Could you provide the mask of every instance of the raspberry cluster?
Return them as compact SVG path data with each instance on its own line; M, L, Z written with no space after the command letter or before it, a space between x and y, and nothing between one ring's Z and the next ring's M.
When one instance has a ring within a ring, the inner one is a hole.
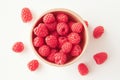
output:
M39 55L45 59L46 60L53 63L61 65L66 63L68 62L74 58L80 55L82 51L84 44L84 43L81 45L82 40L84 40L84 27L82 23L77 21L74 19L69 15L63 12L59 13L55 12L51 12L44 15L37 25L33 29L33 44L35 48Z

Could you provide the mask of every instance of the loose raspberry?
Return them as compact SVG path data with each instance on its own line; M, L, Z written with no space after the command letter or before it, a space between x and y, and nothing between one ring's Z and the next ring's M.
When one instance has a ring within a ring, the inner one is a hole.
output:
M88 74L89 72L87 65L83 63L80 63L78 66L78 70L81 75L83 75L83 76Z
M82 51L81 47L79 46L81 45L74 45L74 46L71 51L71 56L75 56L75 57L80 55Z
M106 52L98 52L100 53L96 53L93 57L96 63L99 65L105 62L108 56Z
M40 23L37 27L34 28L34 34L38 36L39 37L46 37L48 34L48 30L45 24L44 23Z
M88 28L89 23L88 25L88 21L84 20L85 23Z
M56 30L57 22L52 23L46 24L47 27L49 31L55 31Z
M58 23L57 26L57 31L59 35L65 35L69 32L69 28L67 24L62 22L60 23Z
M27 64L28 68L30 71L34 71L39 67L39 63L38 60L34 60L36 59L32 60Z
M43 45L44 43L44 39L41 37L35 37L33 41L33 45L36 47L39 47Z
M50 47L52 48L56 48L58 44L58 42L57 37L53 35L50 35L46 37L45 40L46 44Z
M38 52L41 56L46 57L50 54L50 48L46 45L41 46L38 50Z
M64 43L68 41L66 37L60 37L58 38L59 44L60 49L63 44Z
M67 57L63 52L59 52L55 54L55 63L61 65L65 64L67 61Z
M68 36L69 43L70 42L73 44L78 44L81 40L81 38L79 34L77 33L72 32L72 34L71 32Z
M13 45L12 49L13 51L19 53L23 51L24 50L24 46L23 42L17 42Z
M55 62L55 55L57 52L57 50L56 49L52 49L50 55L48 55L47 60L51 62Z
M21 17L23 22L26 23L31 21L33 17L32 18L32 14L30 10L30 9L25 7L25 8L22 9L21 13Z
M96 38L96 39L101 37L104 32L104 30L103 26L98 26L94 29L93 33L93 37Z
M56 17L59 23L60 22L68 22L68 16L66 14L61 13L57 14L57 17Z
M83 29L83 27L82 23L78 22L76 23L75 23L71 26L71 30L74 32L79 33L81 33Z
M43 18L43 22L49 24L49 23L53 23L55 20L55 18L53 14L51 13L46 14Z
M72 43L68 42L65 42L62 46L61 48L64 53L69 53L71 51L72 47Z

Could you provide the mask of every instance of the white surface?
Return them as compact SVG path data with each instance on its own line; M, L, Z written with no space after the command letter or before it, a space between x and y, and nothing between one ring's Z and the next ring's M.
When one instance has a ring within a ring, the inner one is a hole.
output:
M120 0L1 0L0 5L0 57L0 80L119 80L120 78ZM83 17L83 19L84 19L88 20L90 25L88 29L90 34L90 39L89 44L86 51L81 58L75 63L69 66L62 68L64 67L56 67L50 66L44 63L35 55L30 42L30 34L32 27L35 22L36 19L45 11L54 8L65 8L70 9L74 11ZM33 13L34 18L31 22L26 24L21 21L20 12L23 7L29 7ZM108 52L109 57L107 61L104 64L100 65L96 65L92 57L95 53L100 51L104 51ZM93 39L92 34L93 28L97 26L98 25L103 25L105 29L105 33L104 34L101 38L97 40ZM23 53L22 54L18 54L14 53L11 49L14 42L16 42L17 41L23 41L25 45L25 49ZM37 71L33 72L29 71L26 65L31 59L38 59L41 64L41 65ZM82 62L83 62L87 64L90 70L89 74L86 76L82 76L78 73L77 69L77 65Z

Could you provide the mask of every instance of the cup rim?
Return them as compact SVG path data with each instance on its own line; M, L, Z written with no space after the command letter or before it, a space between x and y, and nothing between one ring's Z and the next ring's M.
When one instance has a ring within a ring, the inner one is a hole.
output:
M87 26L81 16L79 15L75 12L71 10L63 8L53 8L55 9L51 9L47 10L40 15L38 19L37 19L32 27L31 33L30 36L30 41L32 46L32 50L33 48L35 53L40 59L41 60L47 64L58 67L64 67L70 65L74 63L82 56L86 49L88 44L88 39L89 39ZM42 58L35 49L34 45L33 47L33 41L32 43L33 37L32 36L34 27L35 27L39 20L46 14L52 12L57 12L58 11L68 13L73 16L79 21L83 24L85 32L85 40L86 38L85 42L84 47L82 50L81 54L71 61L66 63L62 65L56 64L48 61Z

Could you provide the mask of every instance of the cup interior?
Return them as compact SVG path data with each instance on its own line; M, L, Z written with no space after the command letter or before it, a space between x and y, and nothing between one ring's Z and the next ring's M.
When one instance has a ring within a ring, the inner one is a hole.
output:
M85 51L88 44L88 32L87 27L83 19L76 13L70 10L62 8L58 8L56 9L52 9L47 11L40 16L33 26L31 34L31 42L36 55L41 59L39 60L41 60L46 63L50 65L57 66L66 66L71 64L78 60L84 52ZM33 43L33 39L36 37L34 33L33 34L33 29L39 25L39 23L44 22L42 20L44 15L48 14L46 13L55 13L53 14L64 13L66 14L71 17L69 18L73 21L77 22L81 22L83 24L84 30L82 33L83 37L83 39L81 43L82 49L82 51L80 55L72 59L68 62L62 65L60 65L50 62L46 60L41 56L39 54L37 50L39 49L35 47L34 47Z

